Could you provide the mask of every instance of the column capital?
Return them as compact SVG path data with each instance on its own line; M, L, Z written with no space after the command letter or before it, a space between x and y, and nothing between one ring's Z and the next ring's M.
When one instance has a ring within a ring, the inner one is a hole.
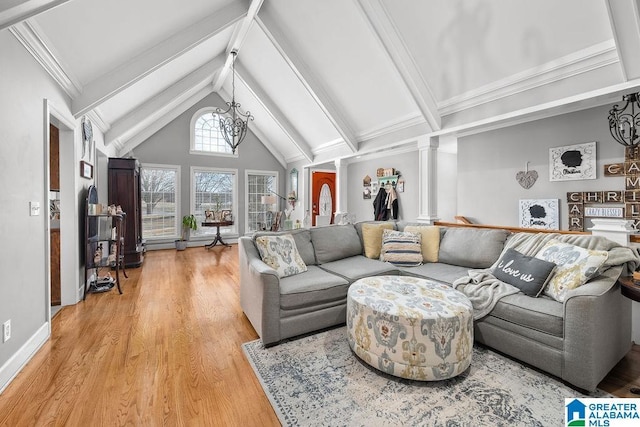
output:
M420 137L419 138L417 142L418 149L422 150L425 149L437 149L439 146L439 136L435 136L429 137L425 135Z

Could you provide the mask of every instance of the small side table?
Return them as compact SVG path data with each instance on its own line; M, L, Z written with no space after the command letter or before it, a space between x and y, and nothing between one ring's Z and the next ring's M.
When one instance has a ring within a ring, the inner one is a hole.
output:
M207 222L202 222L201 226L208 227L216 227L216 235L214 240L209 244L205 245L205 249L209 249L213 247L218 243L226 247L230 247L230 245L225 243L221 238L220 229L221 226L229 226L233 225L233 221L209 221Z
M617 280L620 282L622 295L636 302L640 302L640 281L635 281L632 276L622 276Z

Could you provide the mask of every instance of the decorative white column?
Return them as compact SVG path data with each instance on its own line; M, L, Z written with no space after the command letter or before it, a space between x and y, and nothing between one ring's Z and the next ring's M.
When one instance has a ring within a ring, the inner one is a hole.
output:
M419 159L419 184L418 182L419 214L417 220L432 223L438 219L437 214L437 155L439 144L439 137L430 137L424 136L418 141Z
M609 219L600 218L591 220L594 226L588 230L595 236L601 236L613 241L623 246L629 246L630 240L630 235L635 233L635 229L632 227L633 221L621 219Z
M621 245L626 246L630 246L630 235L635 233L635 229L632 227L633 221L621 219L592 219L594 227L590 228L592 235L605 237ZM636 343L640 343L640 312L640 303L632 300L632 316L631 320L632 330L632 340Z
M346 159L337 159L334 161L336 172L336 203L334 215L345 214L348 210L348 186L347 188L348 162Z

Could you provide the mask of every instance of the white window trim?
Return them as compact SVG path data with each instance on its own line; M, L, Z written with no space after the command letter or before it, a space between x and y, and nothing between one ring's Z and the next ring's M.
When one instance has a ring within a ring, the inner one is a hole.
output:
M221 228L220 233L229 236L238 236L238 215L237 217L239 192L238 185L238 169L232 168L222 168L198 166L190 166L190 203L189 207L190 213L195 211L195 190L194 175L195 171L233 173L234 198L232 209L232 213L234 220L234 225L230 227L229 232ZM210 236L199 236L193 240L210 240ZM216 229L215 227L210 227L215 234Z
M246 233L248 232L249 222L249 214L248 210L249 202L249 175L275 175L275 186L276 192L279 188L279 171L255 170L251 170L247 169L245 172L245 216L244 220ZM277 205L279 205L280 200L278 196L276 196L278 199Z
M235 154L231 153L226 153L207 151L195 150L195 124L198 119L203 115L207 113L211 113L218 114L215 107L204 107L195 112L191 119L190 124L190 142L189 153L193 155L216 156L220 157L224 157L239 158L239 146L236 150Z
M153 168L172 169L176 170L176 215L175 222L177 234L173 236L151 237L144 237L145 239L150 241L173 240L177 238L181 238L182 223L181 220L182 216L181 211L181 188L180 184L181 180L181 165L173 165L149 163L141 163L141 168Z

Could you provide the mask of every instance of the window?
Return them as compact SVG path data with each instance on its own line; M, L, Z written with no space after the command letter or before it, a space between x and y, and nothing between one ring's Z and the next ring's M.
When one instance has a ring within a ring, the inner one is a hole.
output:
M220 116L216 113L214 108L206 108L200 110L193 115L191 122L191 141L190 152L193 154L204 154L230 156L237 157L237 149L234 155L231 148L224 138L220 126Z
M180 166L154 165L145 164L141 166L141 200L142 234L145 239L173 238L178 237L180 233L177 211L179 205L178 194L180 170Z
M269 171L246 171L246 190L247 198L246 203L247 209L246 226L248 232L256 231L263 229L262 224L271 222L272 212L280 206L279 202L275 205L270 206L261 204L261 196L276 195L278 184L278 173ZM276 196L279 201L281 200Z
M195 215L199 228L194 232L192 232L192 236L204 236L215 235L216 227L201 227L200 224L205 220L205 210L219 211L224 210L230 210L234 218L234 225L220 228L221 233L237 233L236 218L237 206L237 170L233 169L205 168L197 167L191 167L191 189L192 193L191 202L191 212Z

